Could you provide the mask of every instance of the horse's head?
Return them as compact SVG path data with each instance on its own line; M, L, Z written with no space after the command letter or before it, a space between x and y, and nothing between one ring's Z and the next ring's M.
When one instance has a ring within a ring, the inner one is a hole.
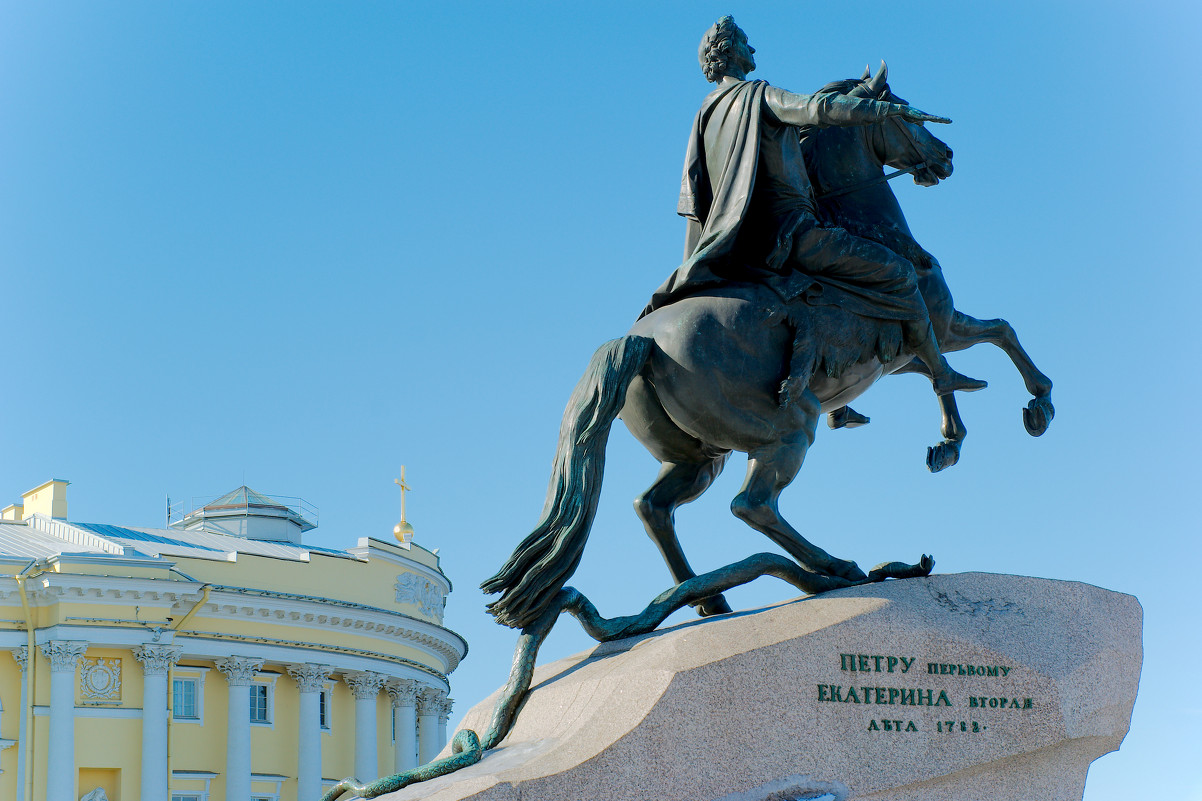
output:
M878 126L880 136L876 150L883 163L899 169L909 168L921 163L927 166L914 172L914 183L931 187L952 174L952 149L920 123L911 123L892 116L885 124ZM860 79L843 82L845 95L908 105L906 101L894 94L889 86L887 65L883 62L874 75L867 66Z

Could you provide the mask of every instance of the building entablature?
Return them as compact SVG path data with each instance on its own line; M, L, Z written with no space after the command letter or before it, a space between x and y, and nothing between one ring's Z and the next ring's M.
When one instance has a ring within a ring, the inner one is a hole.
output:
M65 642L77 643L89 649L134 650L143 647L168 647L178 649L178 660L185 662L218 662L233 653L263 662L258 670L285 673L291 665L318 664L326 666L331 676L366 672L380 674L388 680L414 680L419 685L443 693L449 692L449 682L445 674L415 660L392 654L361 649L316 644L300 640L287 640L264 637L222 635L218 633L195 632L186 634L162 629L143 629L130 627L66 624L39 629L36 633L35 645L40 648L50 643ZM20 652L26 649L27 643L25 631L0 631L0 651Z
M378 642L375 646L363 650L390 652L403 645L429 656L442 676L452 672L467 652L466 640L446 628L402 613L334 599L187 581L46 572L34 576L26 586L32 608L51 611L51 620L60 624L91 625L111 624L147 628L166 629L204 600L204 604L195 610L188 631L204 630L208 636L245 636L242 631L227 631L229 623L250 621L288 627L318 630L311 638L298 634L294 639L325 641L331 631L339 631ZM136 602L137 614L91 612L54 618L53 611L68 612L72 602L94 606L118 607ZM0 603L20 604L16 580L0 578Z

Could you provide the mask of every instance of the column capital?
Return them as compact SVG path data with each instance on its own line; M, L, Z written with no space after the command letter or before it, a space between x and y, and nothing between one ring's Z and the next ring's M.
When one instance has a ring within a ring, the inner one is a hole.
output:
M144 674L148 676L157 675L165 675L169 669L177 663L182 654L182 647L176 646L153 644L145 644L133 648L133 654L138 661L142 663Z
M375 697L388 679L386 675L372 671L345 671L342 679L349 685L356 700L363 700Z
M447 693L441 689L425 686L419 692L417 696L417 706L419 715L435 715L440 713L442 703L447 697Z
M297 682L300 693L311 693L320 691L324 682L328 680L333 667L328 665L311 663L291 664L286 667L288 674Z
M440 720L444 725L448 722L454 703L453 699L444 696L438 707L438 715Z
M50 660L51 673L73 672L79 660L86 652L88 645L87 641L69 640L51 640L43 643L40 647L44 655Z
M390 697L394 708L406 706L411 707L415 705L418 688L418 683L411 679L391 679L384 688Z
M28 646L20 646L9 650L17 664L23 673L27 668L29 661L29 653Z
M229 685L235 686L251 684L257 672L262 666L265 661L261 658L255 658L239 656L232 656L215 660L215 665L225 676Z

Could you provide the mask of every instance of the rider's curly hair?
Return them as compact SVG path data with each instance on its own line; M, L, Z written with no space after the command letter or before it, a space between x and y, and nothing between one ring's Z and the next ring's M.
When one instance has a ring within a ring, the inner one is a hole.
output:
M735 23L732 16L726 15L718 20L704 35L699 46L698 57L703 72L708 82L717 82L726 74L729 62L728 56L733 42L740 38L746 43L746 35Z

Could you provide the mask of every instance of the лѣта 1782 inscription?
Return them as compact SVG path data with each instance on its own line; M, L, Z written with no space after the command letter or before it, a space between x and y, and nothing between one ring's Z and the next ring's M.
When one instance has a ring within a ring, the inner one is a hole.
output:
M851 685L820 683L817 687L817 702L865 705L900 705L916 707L965 707L970 709L1031 710L1035 708L1034 699L1027 697L1013 697L1006 695L969 695L966 702L955 703L945 689L889 686ZM916 675L922 675L921 669L915 670L916 656L839 653L840 671L907 675L914 669ZM872 718L867 722L866 731L916 732L929 731L932 721L936 733L978 733L986 731L990 726L978 720L944 720L922 721ZM974 677L979 679L1006 678L1013 668L1002 665L978 665L959 663L925 662L926 675Z

